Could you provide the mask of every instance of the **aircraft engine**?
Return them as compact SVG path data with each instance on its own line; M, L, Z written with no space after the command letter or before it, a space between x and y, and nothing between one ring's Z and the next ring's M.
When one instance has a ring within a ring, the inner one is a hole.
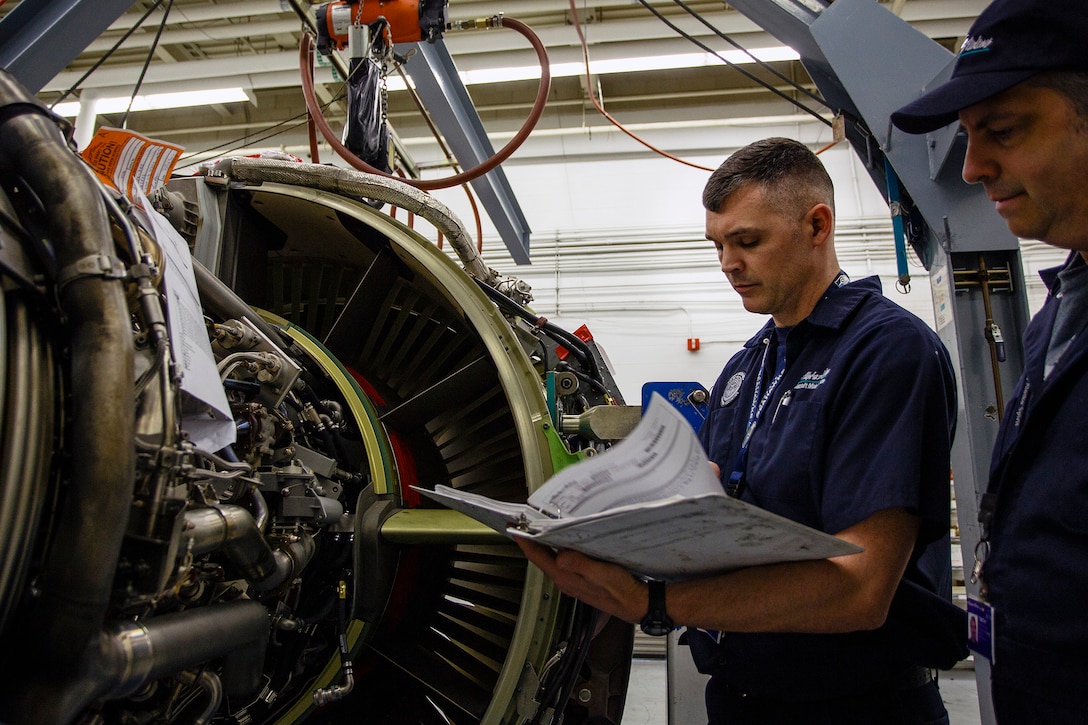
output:
M7 723L341 723L619 723L630 665L632 629L559 594L506 538L460 515L426 503L414 488L442 484L519 502L560 467L607 445L557 430L559 416L622 402L598 349L526 309L527 289L483 266L456 219L442 205L394 180L323 166L258 159L228 159L199 176L174 180L150 199L177 231L182 250L167 243L156 218L100 182L65 142L54 118L6 75L0 85L0 324L0 646L3 652L0 721ZM384 203L424 216L456 244L463 266L377 206ZM210 354L208 373L195 361Z

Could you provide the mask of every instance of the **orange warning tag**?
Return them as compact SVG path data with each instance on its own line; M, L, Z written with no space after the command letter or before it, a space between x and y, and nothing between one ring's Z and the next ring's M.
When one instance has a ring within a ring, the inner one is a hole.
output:
M179 146L150 139L140 134L127 130L104 127L98 130L81 155L103 182L118 190L131 200L135 200L134 188L138 188L146 195L164 184L169 177L184 149Z

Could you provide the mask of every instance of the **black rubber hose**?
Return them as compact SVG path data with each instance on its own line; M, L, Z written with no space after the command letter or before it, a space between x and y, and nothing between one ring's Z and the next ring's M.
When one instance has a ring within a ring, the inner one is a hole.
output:
M554 324L546 321L541 323L541 318L523 306L514 301L498 290L480 280L476 280L480 289L500 307L540 328L554 340L567 347L585 368L591 378L602 383L600 372L592 352L583 340Z
M225 319L247 319L275 344L282 345L285 341L277 329L262 318L229 287L195 258L192 261L196 283L203 307Z
M11 670L0 699L0 719L9 722L70 722L86 704L85 697L97 672L98 646L129 511L135 471L134 357L128 310L121 281L98 276L78 276L59 289L59 303L65 316L71 361L70 408L63 449L67 458L62 473L64 484L41 576L37 580L37 595L19 629L22 636L4 657ZM64 142L50 114L11 75L0 71L0 168L24 179L47 211L47 232L55 250L58 270L65 270L90 257L113 257L113 242L94 176Z

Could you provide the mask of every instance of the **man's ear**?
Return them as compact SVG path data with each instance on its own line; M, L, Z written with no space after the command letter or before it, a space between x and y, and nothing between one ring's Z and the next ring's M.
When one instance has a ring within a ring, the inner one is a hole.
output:
M833 228L833 213L829 205L820 202L811 208L805 218L805 229L811 236L811 240L814 246L822 246L830 239Z

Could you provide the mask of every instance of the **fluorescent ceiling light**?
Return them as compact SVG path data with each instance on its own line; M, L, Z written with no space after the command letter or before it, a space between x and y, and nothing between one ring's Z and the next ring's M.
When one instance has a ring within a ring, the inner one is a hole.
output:
M595 75L629 72L720 66L725 66L719 56L709 53L689 53L683 54L590 61L590 72ZM463 84L468 85L539 79L539 66L529 66L458 71ZM799 54L785 45L751 50L749 52L762 62L770 62L799 59ZM553 78L585 75L585 66L583 62L551 64L550 69ZM737 50L719 53L720 57L734 64L749 64L755 62L746 52ZM387 90L397 91L406 89L401 77L388 77Z
M594 75L617 73L704 67L711 66L724 66L723 61L711 53L689 53L683 54L590 61L590 72ZM536 66L459 72L465 85L506 81L537 79L540 69ZM799 55L790 48L784 46L752 50L752 54L764 62L799 59ZM585 74L585 64L581 62L551 64L551 77L579 76ZM731 51L718 54L733 64L744 64L754 62L750 56L741 51Z
M245 90L239 87L205 90L138 95L131 99L131 109L129 97L104 97L93 100L96 114L122 113L129 109L134 112L140 111L211 105L223 103L246 102L251 100ZM65 117L77 117L81 107L80 101L57 104L53 110L58 114Z
M590 61L590 72L595 75L642 71L724 66L721 58L709 52ZM197 91L138 95L132 100L131 111L138 111L209 105L251 100L244 90L240 87ZM459 75L465 86L469 85L539 79L539 65L460 71ZM762 62L769 62L799 59L799 55L790 47L776 46L748 51ZM100 114L124 112L129 106L129 97L105 98L96 99L95 112ZM585 65L581 62L551 64L550 69L552 78L578 76L585 74ZM749 64L755 61L744 51L735 50L719 53L720 57L734 64ZM80 109L79 102L59 103L53 110L62 116L77 117ZM399 91L405 89L404 81L398 75L387 78L387 90Z

